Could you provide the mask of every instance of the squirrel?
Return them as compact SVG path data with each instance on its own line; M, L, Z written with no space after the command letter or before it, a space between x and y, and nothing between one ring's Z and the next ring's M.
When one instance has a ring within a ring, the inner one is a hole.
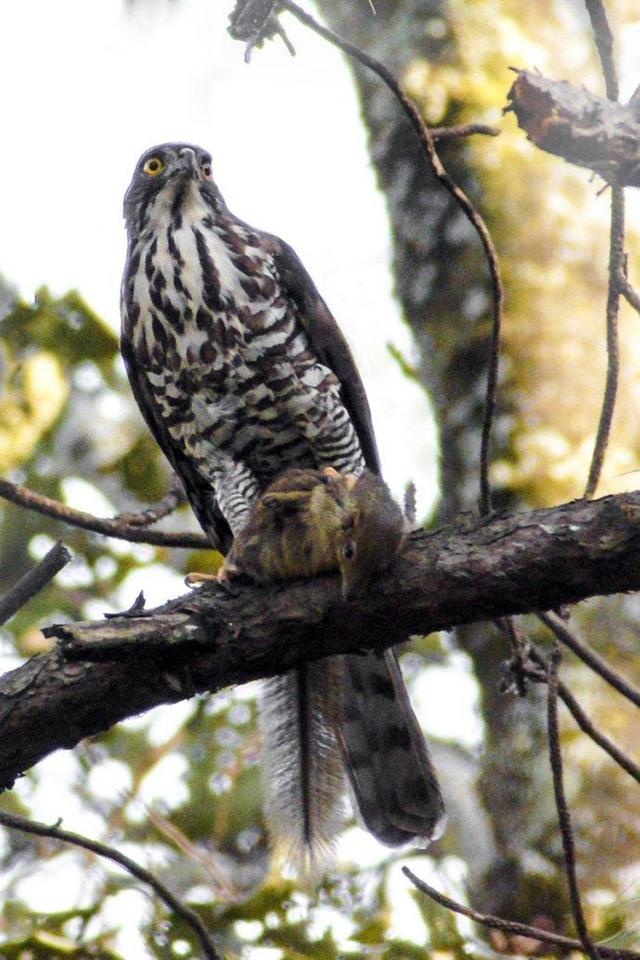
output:
M262 584L298 577L307 577L334 570L341 572L343 596L347 599L355 599L363 593L372 579L390 565L400 549L405 535L405 521L401 510L392 497L386 483L367 470L358 476L340 474L330 467L323 470L290 469L282 473L266 490L254 506L246 525L235 540L218 576L224 582L239 578Z

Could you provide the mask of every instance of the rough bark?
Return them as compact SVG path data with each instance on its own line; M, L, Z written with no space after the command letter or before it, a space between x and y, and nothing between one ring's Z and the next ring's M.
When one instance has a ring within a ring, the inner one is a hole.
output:
M129 716L206 691L282 672L300 662L342 652L385 648L413 634L576 602L590 596L640 589L640 492L489 519L466 518L459 527L412 535L391 571L376 583L361 607L348 606L341 598L336 575L267 588L247 587L231 589L211 584L152 611L136 611L103 621L49 626L44 633L61 641L59 649L35 658L0 679L0 719L3 735L0 745L0 786L10 787L19 774L55 749L69 747Z
M640 167L638 159L638 144L640 140L640 99L634 96L628 104L616 103L564 82L554 81L528 71L518 71L518 76L508 94L509 106L507 110L514 112L519 125L536 146L580 166L593 170L610 184L622 186L640 186Z

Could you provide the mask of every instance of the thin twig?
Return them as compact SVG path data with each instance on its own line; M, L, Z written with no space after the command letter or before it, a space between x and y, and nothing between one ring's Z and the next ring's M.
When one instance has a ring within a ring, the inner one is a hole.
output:
M576 700L571 692L563 683L559 681L558 688L558 695L572 715L583 732L588 736L637 782L640 783L640 766L632 760L603 733L596 727ZM532 670L530 663L525 665L525 677L537 683L548 683L549 664L547 659L537 647L530 645L528 650L529 658L536 665Z
M232 880L233 870L224 861L215 848L211 848L209 844L205 847L193 841L174 823L149 806L146 811L150 821L163 836L183 854L193 862L201 867L218 901L230 901L242 899L241 891L234 885Z
M619 273L617 280L620 291L630 305L640 314L640 295L629 282L626 276L622 273Z
M522 923L501 918L494 915L481 913L463 905L436 890L414 874L406 865L402 870L404 874L416 888L438 904L479 924L506 933L554 944L562 948L584 951L584 945L578 940L557 934ZM618 949L600 945L598 949L601 957L610 960L640 960L640 953L632 950Z
M117 515L114 519L118 522L127 526L146 527L159 521L174 512L186 499L182 485L176 478L172 483L171 487L167 493L158 503L139 512L125 512Z
M440 127L428 127L429 131L434 141L441 142L452 140L462 139L474 135L484 135L494 137L499 136L501 132L497 127L479 123L464 124Z
M0 497L44 515L51 517L71 526L87 530L123 540L153 545L192 549L211 547L210 543L203 534L175 533L145 530L137 526L131 526L114 519L98 518L88 513L71 508L51 498L36 493L21 485L12 483L4 479L0 479Z
M86 849L118 864L135 877L150 886L169 909L182 918L194 931L200 943L205 957L209 960L221 960L199 915L179 900L167 887L150 872L125 855L105 844L90 839L78 834L61 829L57 826L50 826L21 817L0 811L0 823L8 828L69 843Z
M640 783L640 767L635 763L607 737L597 729L575 699L570 691L564 684L560 683L558 687L558 694L582 730L622 768L637 782Z
M34 596L47 585L72 558L71 553L61 542L57 542L40 561L0 598L0 626L5 623Z
M526 663L530 650L530 643L523 638L512 617L509 617L494 621L495 626L507 636L511 650L512 656L507 665L508 675L512 678L508 685L501 687L502 691L513 690L521 697L526 696Z
M583 497L588 499L594 496L599 482L611 428L618 386L619 366L618 322L619 304L621 291L618 280L624 266L624 251L625 209L624 188L617 186L611 186L611 221L610 232L609 279L606 313L606 331L607 365L606 381L601 411L588 478Z
M624 232L625 210L624 187L613 186L611 194L611 218L609 264L609 281L606 314L607 334L607 373L602 408L587 482L584 494L585 498L591 498L595 493L601 474L605 454L608 443L615 404L618 383L619 363L618 330L618 315L621 290L619 278L624 271ZM607 97L614 102L619 100L619 86L613 48L613 37L602 0L585 0L603 72Z
M539 618L562 644L566 646L588 666L622 695L636 706L640 707L640 692L623 678L620 674L607 664L605 660L582 644L571 630L556 617L546 613L539 613Z
M600 955L589 934L582 907L576 871L575 847L570 815L563 784L563 769L557 711L558 689L558 669L561 657L558 645L554 643L549 666L547 686L547 721L549 744L549 756L553 777L554 793L564 853L566 873L568 883L573 915L578 933L584 952L593 960L600 960Z
M309 28L354 59L375 73L387 86L400 103L413 126L423 147L434 175L459 205L479 236L487 258L494 300L494 312L487 383L487 389L481 439L480 466L480 513L485 515L491 512L491 494L488 475L491 433L496 404L500 337L501 331L504 294L496 251L488 229L482 217L472 202L446 171L436 150L432 133L426 125L417 106L404 92L393 74L380 62L320 24L291 0L279 0L279 7L289 12Z
M590 18L596 46L600 59L605 81L606 94L609 100L619 100L619 86L613 48L614 44L613 35L610 28L602 0L584 0Z

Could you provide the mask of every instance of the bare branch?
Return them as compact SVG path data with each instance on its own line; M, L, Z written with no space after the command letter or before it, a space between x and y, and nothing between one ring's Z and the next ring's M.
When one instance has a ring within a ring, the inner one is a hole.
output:
M640 782L640 766L634 762L594 725L566 686L560 682L559 687L559 695L583 732L587 735L639 784Z
M547 680L547 723L549 743L549 756L553 777L554 793L565 859L565 867L574 919L583 950L592 960L600 960L600 955L589 934L582 907L576 871L575 847L570 814L564 789L563 776L563 767L559 731L557 707L558 693L558 670L561 658L559 647L556 642L552 651Z
M597 96L563 81L554 81L531 71L517 70L517 78L507 95L509 104L504 111L515 113L518 124L536 146L573 164L592 170L613 186L640 186L640 168L637 145L640 139L640 115L632 104L625 105Z
M457 125L446 127L427 127L434 141L439 142L446 142L450 140L454 140L463 139L473 135L484 135L494 137L499 136L501 132L497 127L479 123L470 123L468 124Z
M185 490L175 474L171 487L166 495L156 504L137 513L126 512L118 515L115 519L120 523L128 526L147 527L170 515L179 506L186 501Z
M332 654L386 648L411 636L460 624L547 609L588 597L640 588L640 496L640 492L492 519L471 518L461 527L412 534L392 570L377 581L361 606L342 601L337 575L267 587L223 588L212 582L155 610L90 623L68 623L46 628L45 635L62 640L66 651L40 656L0 678L0 786L11 786L16 776L54 749L72 746L80 740L161 703L170 703L228 685L285 672L298 664Z
M551 943L568 950L574 949L584 952L584 946L580 941L525 924L478 912L463 905L441 893L416 876L408 867L402 867L403 872L414 886L432 900L447 909L464 916L481 925L507 933L547 943ZM640 960L640 953L632 950L618 949L599 945L598 950L601 957L610 960Z
M613 185L611 199L611 216L608 290L606 316L607 371L602 407L587 484L583 495L588 498L594 496L599 482L609 437L614 411L618 384L619 366L618 322L619 304L621 294L618 279L624 267L625 206L624 187Z
M214 947L207 930L197 913L183 903L153 874L128 857L107 844L92 840L76 833L61 829L57 826L50 826L18 816L0 811L0 823L7 828L72 844L90 851L119 865L137 879L149 885L172 912L181 917L194 931L200 943L204 956L209 960L219 960L219 956Z
M211 545L204 534L174 533L141 529L139 525L131 525L116 519L98 518L85 512L71 508L57 501L4 479L0 479L0 497L21 506L75 527L131 542L178 548L210 548Z
M252 50L256 47L261 47L265 41L279 35L292 56L296 55L295 50L278 20L272 11L275 6L276 0L236 0L235 7L229 18L228 32L233 38L246 41L245 56L245 62L249 63Z
M619 369L618 319L621 292L619 277L625 266L624 244L625 238L625 201L623 185L616 184L612 186L608 293L606 313L607 373L602 408L589 475L585 491L585 497L592 497L595 493L600 477L612 422L617 392ZM615 62L613 37L602 0L585 0L603 72L607 97L615 104L619 98L619 84ZM626 108L637 117L636 107L632 104Z
M549 628L558 640L574 652L581 660L629 701L640 707L640 692L625 680L598 655L581 643L572 631L567 628L565 624L552 614L539 614L539 619Z
M607 96L610 100L615 101L619 99L619 86L614 56L614 44L613 37L602 0L584 0L590 18L596 46L602 66Z
M558 689L559 696L584 733L588 736L637 782L640 783L640 766L633 761L604 734L595 726L564 683L559 682ZM526 677L537 683L547 683L549 668L548 661L536 647L530 645L529 656L540 669L526 670Z
M43 589L72 558L71 553L61 542L57 542L39 562L0 598L0 625L5 623L34 596Z
M634 99L626 106L617 103L619 88L613 52L613 38L601 0L585 0L604 74L607 94L606 100L564 83L556 82L526 71L516 71L518 76L508 95L509 105L506 109L515 112L519 124L538 147L598 173L612 185L608 291L606 313L607 372L601 412L584 496L589 498L595 495L600 478L611 429L618 386L619 366L618 324L619 303L622 289L620 278L624 273L625 185L640 185L640 166L638 162L637 145L640 140L640 119Z
M618 279L618 283L622 294L631 306L640 314L640 295L632 286L625 275L619 274Z

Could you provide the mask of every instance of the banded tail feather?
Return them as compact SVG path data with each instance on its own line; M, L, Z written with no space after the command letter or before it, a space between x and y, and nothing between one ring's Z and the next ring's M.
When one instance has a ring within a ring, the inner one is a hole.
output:
M421 840L425 843L438 838L444 828L444 805L437 778L424 737L410 703L397 659L393 651L387 651L384 655L350 656L344 658L348 681L345 685L344 719L340 739L349 778L361 816L368 830L384 845L395 846Z
M340 720L344 684L343 665L337 657L306 664L295 670L264 682L260 708L261 725L263 732L262 775L266 817L277 854L282 854L300 875L316 878L330 858L336 838L345 820L344 793L344 767L336 735Z

